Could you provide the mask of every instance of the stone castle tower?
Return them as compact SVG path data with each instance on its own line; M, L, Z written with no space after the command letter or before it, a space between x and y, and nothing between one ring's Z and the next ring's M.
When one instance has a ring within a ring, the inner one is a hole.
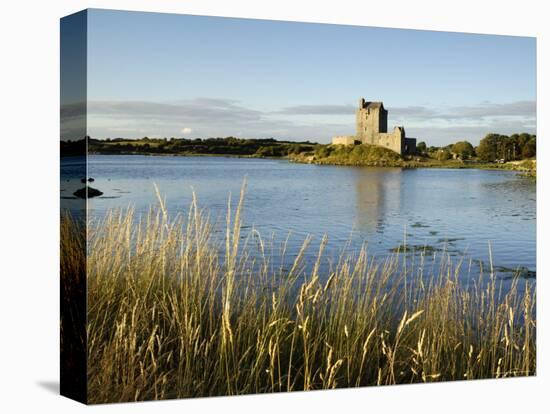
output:
M366 102L364 98L359 99L359 106L356 112L356 138L364 143L377 144L376 137L379 133L387 133L387 118L388 112L384 107L382 102Z
M406 138L404 126L394 127L393 132L387 133L387 126L388 112L384 107L382 102L368 102L363 97L359 101L359 106L356 112L356 136L338 136L333 138L332 143L348 145L358 143L376 145L390 149L402 155L407 154L414 154L416 150L416 138Z

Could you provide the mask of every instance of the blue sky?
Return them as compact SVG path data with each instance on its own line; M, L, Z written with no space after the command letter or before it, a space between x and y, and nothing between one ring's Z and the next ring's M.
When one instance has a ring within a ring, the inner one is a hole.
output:
M190 16L170 14L92 10L88 13L88 133L95 138L118 137L208 137L212 136L273 137L279 139L329 141L332 135L354 134L354 110L361 95L368 100L381 100L389 111L388 126L404 125L408 135L425 141L430 145L440 145L464 139L477 143L485 133L536 132L536 43L534 38L451 33L273 21Z

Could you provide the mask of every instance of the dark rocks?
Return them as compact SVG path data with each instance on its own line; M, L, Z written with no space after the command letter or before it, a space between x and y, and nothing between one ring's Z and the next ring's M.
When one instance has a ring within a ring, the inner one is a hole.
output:
M77 197L85 199L86 198L91 198L103 195L103 192L100 191L94 188L87 186L86 186L74 192L73 195Z

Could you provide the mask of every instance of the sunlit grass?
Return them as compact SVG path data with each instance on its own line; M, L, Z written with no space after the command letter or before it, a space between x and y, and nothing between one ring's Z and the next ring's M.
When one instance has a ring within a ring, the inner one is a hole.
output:
M443 255L436 261L426 254L421 260L434 260L434 273L427 275L421 263L404 264L396 254L381 262L370 257L365 248L354 254L343 253L333 265L327 265L324 250L327 240L314 247L308 238L289 269L275 264L258 234L240 235L244 188L237 206L228 205L226 232L220 239L194 199L186 214L174 217L166 212L163 201L144 218L136 217L133 209L112 211L101 221L90 222L87 260L89 401L93 403L270 392L532 375L535 371L535 298L533 285L520 289L517 279L504 291L490 269L487 274L480 273L468 287L458 282L459 267ZM316 250L317 260L312 266L305 266L306 251Z

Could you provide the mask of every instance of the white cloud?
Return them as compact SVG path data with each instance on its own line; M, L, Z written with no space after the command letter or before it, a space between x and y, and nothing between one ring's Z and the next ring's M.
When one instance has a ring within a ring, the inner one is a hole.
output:
M355 112L355 107L351 105L298 105L286 107L276 113L278 114L291 115L353 115Z
M349 105L306 105L283 108L279 111L262 111L250 108L238 101L226 99L196 98L189 100L175 101L170 103L135 101L88 101L87 106L88 134L94 138L119 137L137 138L145 136L178 137L194 133L198 138L236 136L244 138L269 138L299 140L308 140L327 143L333 135L354 134L354 108ZM534 132L536 121L536 101L518 101L498 104L485 102L476 105L435 108L424 106L389 107L389 127L404 125L408 135L419 138L433 145L441 145L461 139L477 142L488 132L511 134L517 132ZM62 115L69 121L81 112L79 106L62 108ZM194 130L187 126L181 125L194 125ZM200 134L196 133L199 126Z

